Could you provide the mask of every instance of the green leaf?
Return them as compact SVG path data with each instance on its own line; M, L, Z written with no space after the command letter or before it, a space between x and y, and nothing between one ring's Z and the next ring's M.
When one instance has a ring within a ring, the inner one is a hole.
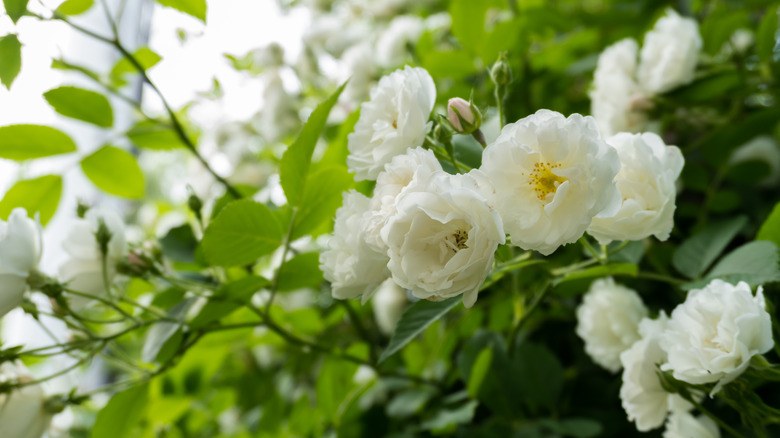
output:
M55 11L56 14L64 15L69 16L74 16L82 14L90 9L94 4L94 0L67 0L61 4Z
M113 82L117 85L123 85L125 81L121 78L126 74L133 73L138 73L138 70L134 64L124 56L115 64L110 73ZM136 50L132 55L138 62L145 71L151 68L155 65L162 59L161 56L147 47L143 47Z
M780 202L778 202L768 217L764 222L758 232L756 240L762 240L774 242L780 248Z
M708 274L704 280L683 285L686 290L703 287L713 279L718 278L730 283L735 284L740 281L744 281L753 287L767 283L780 281L780 257L777 246L773 243L768 241L757 241L748 243L734 250L722 258Z
M477 71L473 56L462 50L452 50L450 51L442 51L430 52L425 55L423 59L422 66L434 77L442 77L459 78L473 74Z
M728 71L722 73L703 78L696 81L689 85L682 87L670 94L673 99L687 103L699 103L725 97L734 90L739 88L741 83L739 74L735 71Z
M58 130L47 126L20 124L0 127L0 158L20 161L74 152L78 149L69 136Z
M402 315L386 349L384 350L379 359L380 364L382 362L402 348L430 325L447 313L459 303L462 297L456 296L445 300L436 302L425 300L418 301L407 308Z
M453 0L450 5L449 11L452 18L452 33L458 40L463 48L474 54L479 54L485 35L485 18L490 2L486 1L460 0Z
M62 177L55 175L47 175L35 179L19 181L13 186L8 191L0 202L0 219L6 220L13 209L19 207L25 208L29 216L32 217L38 212L42 226L46 224L53 216L57 209L62 191Z
M280 181L289 205L295 207L301 204L305 191L312 155L317 142L323 131L329 114L347 84L344 83L325 101L318 105L304 125L301 132L292 145L285 151L280 164Z
M148 402L148 382L137 386L133 387L114 395L105 406L98 414L94 425L91 432L91 438L122 438L132 436L132 433L139 423L145 412Z
M164 256L173 261L185 263L195 263L195 254L198 244L198 242L193 232L192 227L188 224L184 224L170 229L166 235L159 240L162 250Z
M578 438L589 438L599 436L602 432L603 428L599 422L590 419L584 418L571 418L559 420L545 419L541 421L544 426L553 431L563 435Z
M127 137L137 146L144 149L161 150L170 150L185 147L178 135L170 127L150 121L145 120L138 123L126 133Z
M82 160L81 167L85 175L98 187L109 194L132 199L138 199L144 196L144 176L134 156L123 150L112 146L105 146Z
M252 263L262 256L269 254L281 245L282 237L282 229L273 213L263 204L250 200L240 200L228 204L212 222L205 231L202 244L206 260L212 265L221 266L232 266L243 265Z
M27 9L28 0L3 0L4 7L6 12L10 17L15 24L19 19L22 16L26 13Z
M295 239L314 232L319 226L333 217L336 210L342 203L342 193L354 185L352 177L345 168L340 166L322 169L310 175L302 202L296 214L293 237Z
M299 254L285 262L278 280L278 291L283 292L309 287L317 287L323 280L323 276L322 272L319 268L319 253L314 252Z
M517 347L512 358L513 364L512 373L516 376L521 376L518 381L520 393L524 394L524 402L532 406L547 408L551 411L555 409L558 398L563 388L564 370L557 357L544 346L522 341Z
M457 358L457 367L463 380L469 382L467 388L472 386L471 380L476 372L481 375L481 371L474 371L481 366L480 361L486 361L483 355L486 350L490 351L491 359L487 369L475 396L492 411L497 414L508 418L512 418L523 409L523 397L517 397L519 388L518 381L526 377L515 375L514 365L510 360L503 337L498 332L480 329L464 344Z
M352 363L336 359L332 357L328 357L324 359L322 366L317 374L316 388L317 402L317 406L328 419L332 423L338 425L341 416L340 411L340 406L344 403L348 403L349 401L347 396L355 385L353 377L357 369L357 365Z
M476 400L471 400L454 409L444 409L440 410L431 418L421 424L422 428L442 433L449 431L453 431L458 424L463 424L470 423L474 416L476 409L479 404Z
M477 398L479 391L491 365L492 361L493 351L490 347L485 347L477 356L471 368L470 376L468 381L467 390L470 397Z
M184 318L192 305L196 302L197 298L190 298L179 302L169 310L166 316L171 319L177 320L181 322L161 322L154 325L148 330L141 354L142 360L148 363L156 362L162 363L171 358L183 339L182 326Z
M192 16L204 22L206 21L207 4L206 0L156 0L160 5L173 8L179 11Z
M224 286L214 295L195 317L191 320L189 324L192 329L197 329L231 314L233 312L246 305L255 293L269 284L268 280L262 277L256 276L248 276Z
M766 11L759 25L756 38L757 53L761 60L768 63L779 60L780 52L775 55L775 47L778 47L778 29L780 18L780 4L775 3L767 7Z
M747 223L747 217L740 216L735 218L709 226L686 240L678 247L673 256L672 263L677 271L692 279L699 278L702 274L722 252L728 244Z
M56 112L64 116L76 119L102 127L109 128L113 126L113 110L107 98L101 94L93 91L71 86L65 86L47 91L43 96Z
M21 49L22 45L19 41L17 36L12 34L0 37L0 81L8 90L21 70Z

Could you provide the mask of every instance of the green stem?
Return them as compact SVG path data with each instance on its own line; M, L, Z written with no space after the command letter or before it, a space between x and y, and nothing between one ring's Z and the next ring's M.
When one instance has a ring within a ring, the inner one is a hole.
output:
M587 240L588 239L584 236L579 239L579 241L593 257L595 259L600 263L603 264L606 262L603 256L603 254L599 254Z
M500 127L502 128L505 126L506 122L504 111L504 104L505 86L496 85L495 90L495 96L498 112Z
M294 226L297 214L297 207L293 207L291 210L291 214L288 227L287 233L285 237L281 260L280 264L273 277L271 286L270 295L265 307L265 313L269 314L272 304L277 293L282 270L285 264L290 248L294 231Z
M538 292L531 303L513 328L508 338L509 348L509 352L510 358L514 351L517 337L524 325L526 324L530 317L538 307L549 291L552 289L550 280L544 284L542 291Z
M637 272L637 278L641 278L663 282L665 282L675 286L679 286L685 283L685 281L680 279L674 278L666 275L647 272Z

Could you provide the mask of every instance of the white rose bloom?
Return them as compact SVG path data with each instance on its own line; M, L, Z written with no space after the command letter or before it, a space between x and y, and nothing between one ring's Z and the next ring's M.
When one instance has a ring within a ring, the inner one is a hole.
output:
M0 430L4 437L23 438L40 438L48 428L51 422L52 415L44 410L45 396L44 391L40 385L24 386L9 393L0 394ZM13 382L28 382L34 380L21 363L6 362L0 365L0 383Z
M257 128L264 139L268 142L275 142L294 130L300 125L300 119L298 115L297 104L295 99L286 92L283 81L276 68L265 75L266 82L263 94L263 107L255 117L252 122Z
M408 55L407 45L414 45L420 37L425 27L423 20L419 16L404 15L394 18L387 29L385 29L379 37L375 48L377 59L379 64L386 67L394 67L404 62Z
M604 278L593 282L576 311L577 320L576 333L584 341L586 353L598 364L613 373L617 372L621 367L620 355L640 339L638 328L639 322L648 315L648 311L638 294L633 290L615 283L612 278Z
M747 161L760 161L766 163L769 167L770 173L757 184L762 187L776 187L780 182L780 146L771 136L765 135L757 137L733 151L729 161L732 165Z
M409 149L405 154L395 156L392 160L378 176L365 227L365 238L369 245L379 252L386 252L387 246L382 237L382 229L396 212L396 198L403 193L414 190L424 190L436 174L444 171L432 151L421 148Z
M365 42L351 47L345 51L341 59L342 72L341 76L341 83L349 79L349 81L344 91L344 98L355 103L365 100L369 95L371 88L378 73L378 69L374 62L374 46L369 42Z
M750 359L757 354L763 354L773 347L771 320L766 308L761 286L754 297L748 284L741 281L735 286L715 278L704 288L689 291L685 302L677 306L672 313L667 329L663 333L661 344L668 356L668 362L661 367L664 371L672 371L675 379L694 384L717 383L711 394L716 393L722 386L738 377L749 365Z
M406 306L409 302L406 290L395 284L392 279L388 279L379 287L372 300L372 307L377 325L380 331L384 334L388 336L392 335L401 316Z
M613 240L639 240L652 235L662 241L667 240L673 227L673 217L675 209L676 190L675 183L683 167L684 159L679 149L674 146L666 146L658 135L651 133L635 134L621 133L606 139L607 144L616 149L621 163L621 169L614 180L623 200L620 209L613 215L608 217L596 216L587 231L602 244L607 244Z
M364 224L370 201L367 197L353 190L343 193L343 205L336 212L333 236L329 240L327 249L320 254L320 265L325 277L332 285L332 294L334 298L341 299L353 298L362 294L364 302L383 281L388 277L387 268L387 255L372 249L366 242L364 236Z
M495 250L505 239L501 218L479 191L472 188L485 183L485 179L477 170L468 174L458 175L441 174L433 180L426 191L414 191L400 195L397 201L397 214L393 216L383 231L387 235L388 254L390 258L388 265L393 279L399 286L411 290L414 296L424 299L439 300L463 294L463 303L468 309L476 301L480 286L492 267Z
M70 257L67 261L59 267L59 274L69 289L93 295L98 295L106 293L103 274L102 257L100 246L95 234L98 230L101 219L111 234L111 238L108 243L106 256L107 262L106 277L110 284L116 273L116 264L124 256L127 251L124 222L114 210L95 208L89 210L83 219L77 219L73 224L63 244L63 248ZM70 304L74 309L78 309L88 304L89 299L71 295Z
M488 175L496 190L496 205L513 244L525 249L533 249L547 256L560 246L577 241L583 234L597 214L613 214L620 207L620 195L613 180L621 167L616 151L605 143L599 134L594 118L575 114L567 118L559 113L547 110L539 110L535 114L505 126L496 141L485 148L481 169Z
M421 146L431 126L428 120L436 99L436 90L433 80L426 70L407 66L380 79L379 83L371 92L371 99L361 105L360 117L355 126L355 131L348 136L348 148L350 153L347 160L350 172L355 173L355 180L374 180L394 156L405 153L407 149Z
M600 54L594 76L592 88L589 93L591 100L591 113L596 120L602 135L606 136L613 135L619 132L639 132L645 127L648 118L645 112L652 104L636 82L635 77L637 65L638 46L635 40L628 38L620 41L608 47Z
M39 222L28 217L25 208L16 208L10 214L7 222L0 220L0 318L14 308L21 304L24 293L27 289L26 281L31 271L36 269L42 255L42 229Z
M640 86L647 92L657 94L663 93L690 82L694 79L694 73L702 43L697 23L694 19L680 17L673 9L668 9L666 15L658 20L653 29L646 34L641 52L637 75Z
M689 413L682 411L675 411L670 415L662 438L721 438L720 431L715 421L705 416L701 416L695 417Z
M641 338L619 356L623 369L620 396L623 407L627 414L629 421L633 421L639 431L645 432L662 426L668 411L679 410L689 410L692 406L679 395L666 392L663 388L657 374L657 366L666 362L666 353L660 346L660 338L668 323L668 317L662 312L656 320L644 318L639 324L639 333Z

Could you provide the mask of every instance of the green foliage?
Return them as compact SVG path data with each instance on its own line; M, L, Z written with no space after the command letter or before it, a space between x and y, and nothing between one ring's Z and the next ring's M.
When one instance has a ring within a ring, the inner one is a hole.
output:
M25 208L30 216L34 217L35 214L39 214L41 224L46 225L53 216L57 209L62 191L62 177L55 175L47 175L38 178L20 181L13 185L5 194L0 203L0 219L6 220L14 208L20 207Z
M224 286L217 291L189 323L190 329L197 329L229 315L248 303L253 295L261 289L269 284L268 280L264 278L256 276L247 276L247 277Z
M305 192L299 209L296 213L292 237L296 239L307 234L322 234L316 232L321 225L332 218L337 208L342 204L342 193L353 185L352 177L345 168L340 166L321 169L313 173L308 177L307 184L308 188Z
M780 59L780 53L776 52L778 37L778 26L780 22L780 4L774 3L766 8L766 11L759 25L756 37L757 53L763 62L778 62Z
M677 249L672 260L674 267L681 273L692 279L699 278L704 271L711 265L723 251L729 243L746 224L747 218L741 216L708 227L684 241Z
M324 129L329 114L347 84L345 83L324 102L318 105L307 121L295 142L285 151L280 164L280 175L281 183L290 206L298 206L305 197L307 181L313 151Z
M0 127L0 158L21 161L75 152L77 148L72 139L61 131L47 126L22 124L24 125L12 125Z
M101 127L108 128L113 127L113 110L107 98L101 94L93 91L71 86L64 86L44 92L44 97L47 101L58 113L68 117L94 124Z
M310 287L318 287L323 280L323 275L319 268L319 253L311 252L297 255L285 263L278 280L278 285L277 289L281 292Z
M144 196L144 179L143 174L134 156L119 148L107 145L81 160L81 167L84 173L95 185L109 194L132 199L138 199Z
M142 359L147 363L156 362L163 363L172 358L178 348L181 344L183 337L184 319L190 309L196 302L198 298L189 298L181 301L174 305L168 312L166 316L169 320L156 324L150 328L146 335L145 340L141 354Z
M138 69L136 65L127 58L123 56L112 68L109 75L113 83L118 86L126 84L124 77L125 75L133 73L138 73ZM131 54L145 72L157 64L162 58L148 47L141 47Z
M148 384L143 384L129 388L114 395L106 406L98 413L96 421L90 436L92 438L121 438L133 436L133 431L137 426L140 419L142 418L147 407L148 397Z
M207 5L206 0L156 0L160 5L173 8L184 13L192 16L200 20L205 22L206 20Z
M764 222L757 235L756 240L765 240L773 242L776 246L780 247L780 203L774 205L774 207L770 215Z
M59 5L55 11L58 14L69 16L74 16L82 14L86 12L91 9L94 4L94 0L67 0Z
M13 34L0 37L0 82L9 90L20 71L22 62L21 55L21 44L16 35Z
M180 138L169 126L151 121L145 120L138 123L129 130L126 135L135 145L141 148L155 150L170 150L185 147Z
M6 12L10 17L15 24L27 11L27 5L29 0L3 0L4 7Z
M430 325L447 313L460 302L461 298L458 296L437 302L421 300L408 307L402 315L388 345L378 360L381 362L396 353Z
M217 266L234 266L252 263L260 257L269 254L279 247L282 241L282 229L274 213L264 205L250 200L240 200L227 205L208 227L205 231L202 245L206 259L211 264Z
M774 243L766 241L757 241L748 243L736 249L722 258L707 275L704 280L684 285L686 289L702 288L713 279L718 278L733 284L743 281L754 287L764 284L780 281L780 254L778 254L778 248Z

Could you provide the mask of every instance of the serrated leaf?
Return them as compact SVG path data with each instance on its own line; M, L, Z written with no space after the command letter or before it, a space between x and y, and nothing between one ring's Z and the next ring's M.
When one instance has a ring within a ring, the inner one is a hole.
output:
M144 176L134 156L123 150L112 146L105 146L82 160L81 167L84 173L98 188L110 194L131 199L138 199L144 196Z
M21 70L21 48L22 46L16 35L13 34L0 37L0 81L8 90Z
M160 5L173 8L179 11L192 16L204 22L206 21L207 4L206 0L156 0Z
M759 230L755 240L761 241L762 240L772 242L780 248L780 202L777 203L768 217L764 222Z
M344 167L328 167L320 170L310 175L307 188L300 206L295 217L293 240L316 231L319 226L333 217L336 210L342 203L342 193L354 185L352 177Z
M721 253L747 222L747 217L740 216L729 220L711 225L700 232L684 241L677 249L672 258L672 264L679 272L692 279L699 278L704 272Z
M91 438L122 438L130 436L144 414L148 401L148 382L137 386L133 387L114 395L105 406L98 414L94 425L91 431Z
M28 0L3 0L4 7L6 12L10 17L15 24L19 19L22 16L26 13L27 9Z
M280 181L289 205L294 207L300 205L304 195L312 156L316 144L324 129L329 114L347 84L344 83L325 101L318 105L304 125L300 134L284 153L280 165Z
M453 308L461 301L462 297L456 296L445 300L437 302L425 300L418 301L407 308L402 315L388 345L379 358L379 362L382 362L402 348L430 325L439 319Z
M754 241L741 246L723 257L707 275L705 279L700 281L683 285L683 289L693 289L703 287L713 279L719 278L730 283L735 284L740 281L744 281L753 287L767 283L780 281L780 255L778 255L778 248L774 243L767 241Z
M43 96L56 112L64 116L76 119L102 127L108 128L113 126L113 110L107 98L98 92L93 91L71 86L65 86L47 91Z
M126 133L127 137L137 146L141 148L155 150L170 150L185 147L178 135L174 132L172 128L146 120L138 123Z
M478 354L472 366L467 386L467 391L470 397L477 398L482 384L490 368L492 362L493 350L487 346Z
M61 4L55 11L56 14L64 15L69 16L74 16L82 14L88 11L94 4L94 0L67 0Z
M300 254L285 262L278 280L278 291L282 292L294 290L306 287L317 287L323 280L323 276L322 272L319 268L319 253L313 252Z
M256 276L248 276L222 287L208 302L195 317L191 320L189 324L192 329L197 329L231 314L246 304L256 292L269 284L268 280L262 277Z
M72 139L64 133L49 126L21 124L0 127L0 158L20 161L74 152L78 149Z
M252 263L262 256L269 254L281 245L283 231L274 214L263 204L250 200L240 200L228 204L211 223L206 230L202 242L202 246L206 260L212 265L221 266L234 266Z
M169 359L180 345L182 338L182 326L184 318L192 305L196 302L197 298L190 298L179 302L169 310L166 316L171 319L177 320L181 322L171 322L167 321L158 323L152 326L146 334L141 356L143 361L148 363L157 362L162 363Z
M126 74L133 73L139 73L137 68L128 58L123 57L114 65L110 73L113 82L118 85L123 85L125 81L121 78ZM132 54L135 59L145 71L153 67L162 59L161 56L147 47L143 47L138 49Z
M62 177L55 175L47 175L35 179L19 181L8 190L0 202L0 219L6 220L13 209L19 207L25 208L29 216L32 217L38 212L42 226L46 224L53 216L57 209L62 191Z

